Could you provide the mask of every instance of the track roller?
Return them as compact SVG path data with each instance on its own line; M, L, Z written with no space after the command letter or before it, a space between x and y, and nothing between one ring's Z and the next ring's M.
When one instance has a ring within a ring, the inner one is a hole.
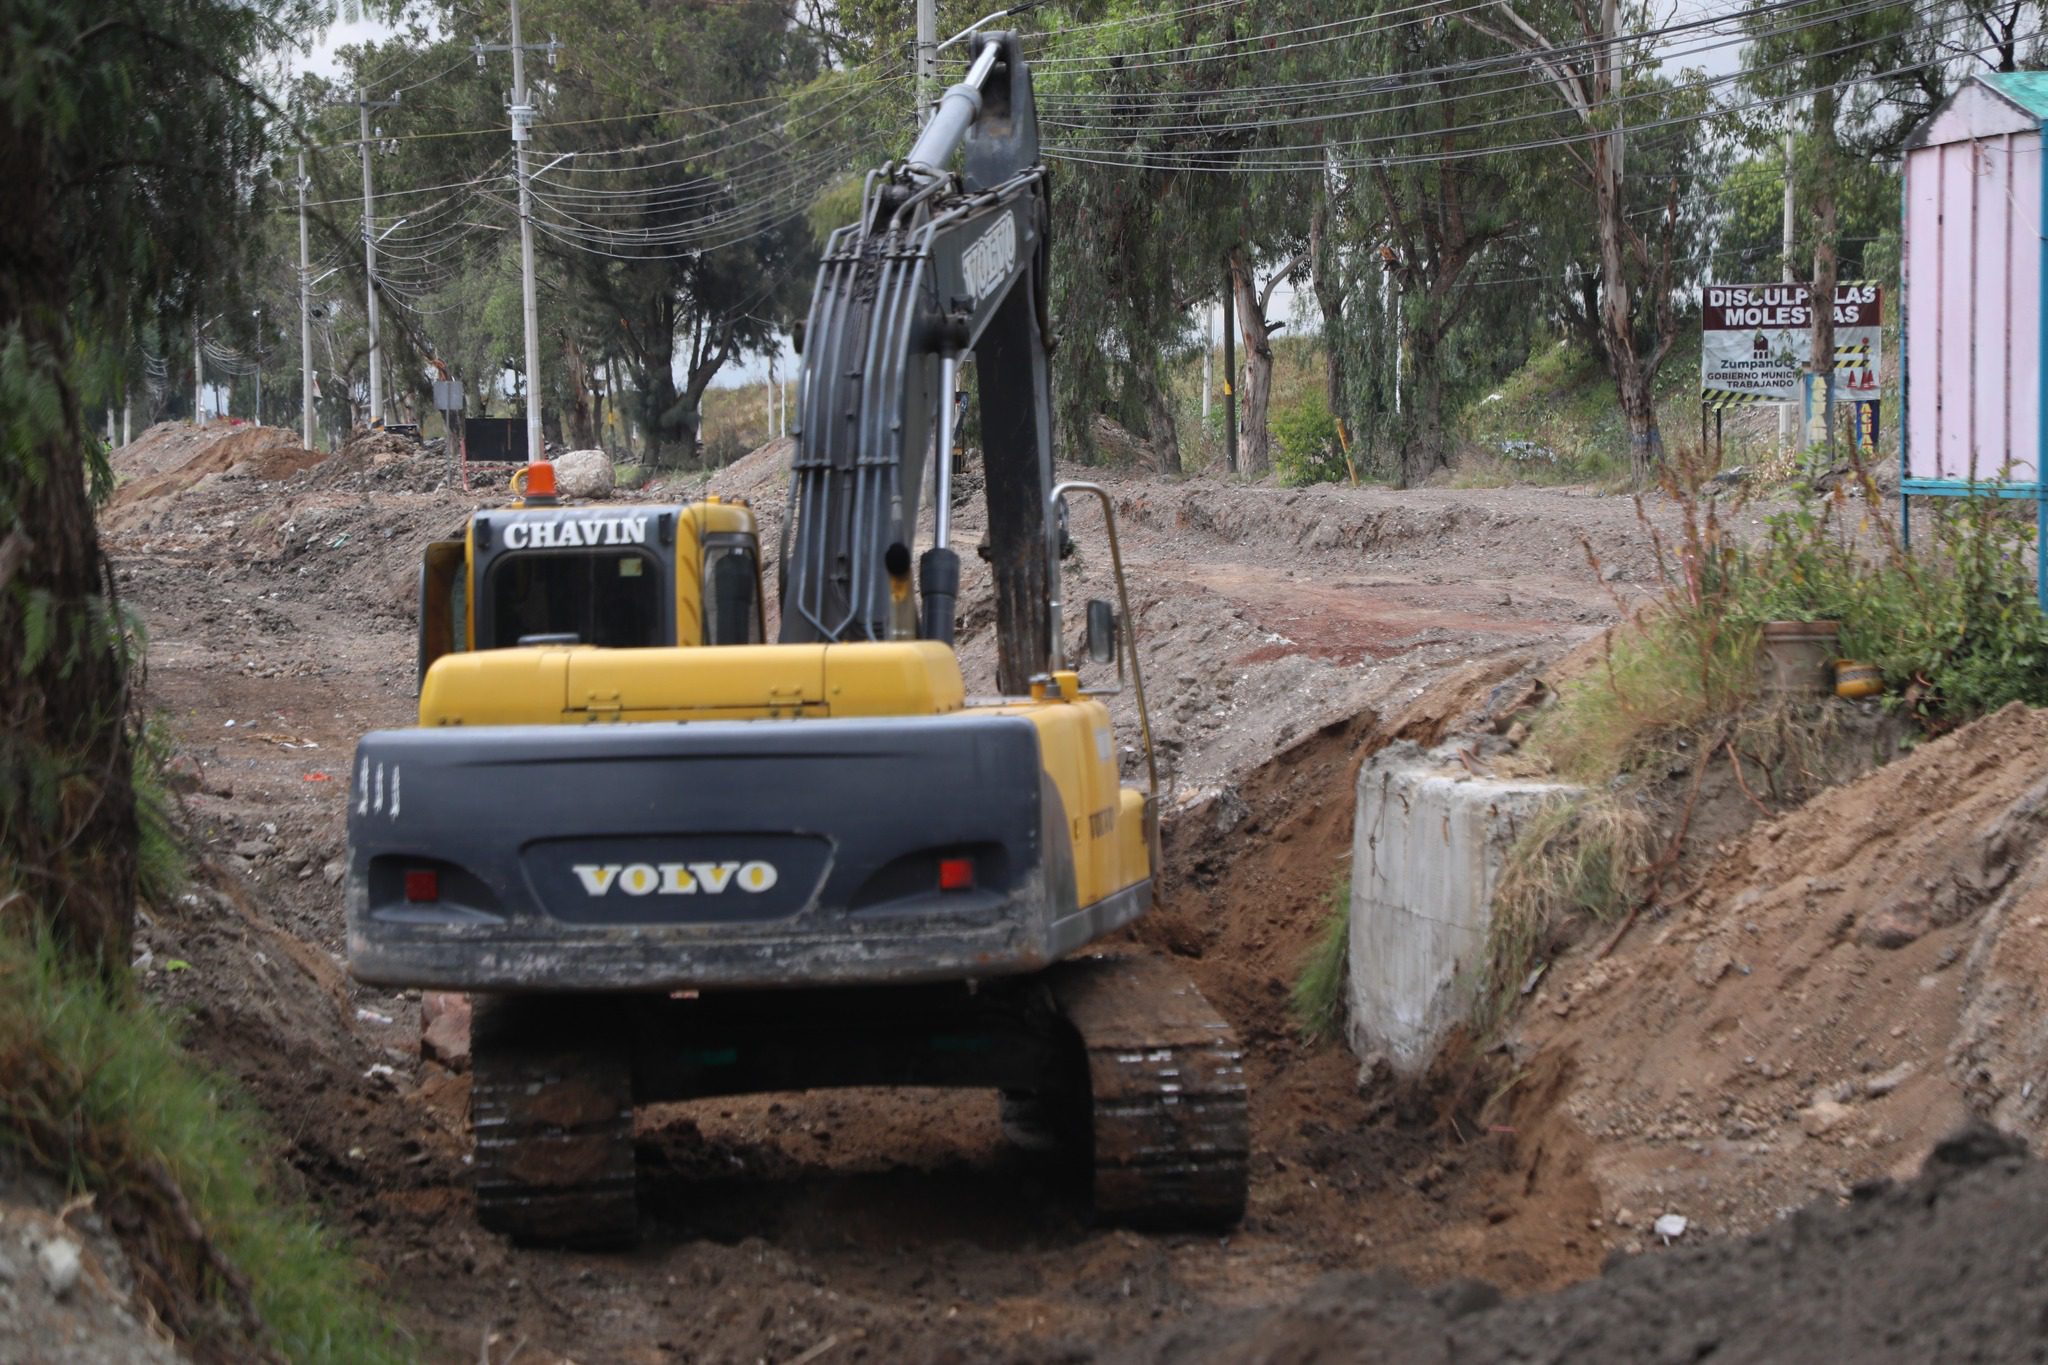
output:
M637 1233L632 1074L626 1018L598 1002L560 997L477 996L473 1008L471 1116L475 1142L474 1177L479 1223L522 1242L592 1247L629 1245Z
M1250 1131L1242 1052L1230 1027L1177 967L1160 958L1104 956L1070 960L1049 970L1046 980L1062 1013L1078 1035L1085 1057L1089 1088L1093 1194L1096 1214L1103 1221L1148 1228L1220 1229L1240 1222L1246 1206Z

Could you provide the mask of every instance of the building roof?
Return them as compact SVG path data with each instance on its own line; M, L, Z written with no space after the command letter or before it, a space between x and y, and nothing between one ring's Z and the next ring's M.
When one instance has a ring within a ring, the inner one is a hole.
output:
M1908 137L1905 146L1908 152L1922 148L2003 135L2039 132L2048 121L2048 72L1977 73L1962 84Z
M2007 73L1981 73L1975 78L2009 101L2019 106L2041 120L2048 121L2048 73L2039 70Z

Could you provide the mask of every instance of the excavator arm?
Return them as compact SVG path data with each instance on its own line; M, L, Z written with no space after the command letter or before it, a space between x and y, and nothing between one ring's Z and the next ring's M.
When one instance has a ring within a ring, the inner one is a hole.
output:
M1046 552L1046 521L1053 480L1046 304L1049 216L1046 170L1040 161L1030 73L1013 33L977 35L978 53L965 79L950 89L909 156L868 176L860 219L829 238L802 337L802 390L781 556L781 640L788 643L925 638L951 645L960 566L951 542L950 459L953 431L953 397L962 356L973 352L977 369L999 646L998 683L1005 694L1022 695L1050 657L1055 565ZM928 484L934 498L934 543L917 560L913 607L913 542Z

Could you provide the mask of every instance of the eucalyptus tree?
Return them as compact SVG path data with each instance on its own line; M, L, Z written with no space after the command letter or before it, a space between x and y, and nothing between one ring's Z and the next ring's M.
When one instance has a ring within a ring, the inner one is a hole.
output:
M1193 329L1191 312L1229 290L1243 341L1243 472L1256 478L1269 468L1268 408L1273 361L1270 336L1286 323L1270 311L1278 284L1304 271L1317 167L1300 159L1300 129L1274 120L1274 93L1301 78L1309 59L1265 40L1264 33L1299 22L1311 7L1293 0L1259 8L1255 21L1237 6L1201 6L1160 14L1131 0L1113 0L1040 18L1048 39L1037 55L1041 124L1055 167L1055 315L1069 353L1058 375L1063 430L1069 443L1086 448L1088 419L1128 394L1124 407L1141 417L1163 466L1176 463L1172 408L1164 379L1166 363L1185 350Z
M1498 155L1496 149L1524 134L1539 107L1518 70L1485 63L1491 44L1469 29L1424 16L1388 25L1373 34L1373 67L1386 75L1383 90L1359 100L1359 112L1344 123L1344 141L1357 160L1351 219L1360 231L1355 255L1368 266L1354 283L1384 295L1374 314L1391 309L1400 341L1404 387L1401 421L1392 424L1393 473L1402 488L1420 482L1451 461L1445 425L1446 385L1454 363L1452 337L1482 299L1485 277L1508 277L1525 258L1519 239L1533 229L1531 206L1556 190L1557 156ZM1385 430L1388 413L1366 413L1367 432Z
M40 918L76 949L121 970L132 920L136 864L128 634L96 536L89 490L109 488L109 468L83 408L84 355L127 356L145 323L181 332L197 308L215 306L251 240L262 202L261 165L275 135L263 95L247 77L267 51L296 36L307 16L287 0L0 0L0 161L12 198L0 222L0 912L15 920Z
M1615 382L1628 434L1631 475L1638 486L1651 482L1663 460L1664 442L1655 405L1655 381L1678 336L1685 265L1680 251L1684 235L1675 175L1650 177L1665 205L1664 213L1641 218L1626 167L1644 153L1630 123L1658 130L1690 131L1694 148L1705 142L1699 126L1707 111L1706 86L1698 80L1674 81L1660 73L1655 47L1658 10L1636 0L1606 0L1597 10L1585 0L1498 0L1491 8L1462 7L1455 21L1491 38L1501 51L1522 54L1531 78L1556 99L1559 120L1521 140L1531 152L1560 148L1576 173L1595 245L1589 273L1602 351ZM1667 148L1661 170L1681 169L1686 157Z

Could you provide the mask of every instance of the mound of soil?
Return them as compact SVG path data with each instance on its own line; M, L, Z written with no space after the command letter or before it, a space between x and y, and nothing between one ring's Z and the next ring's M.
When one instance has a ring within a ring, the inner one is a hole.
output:
M151 427L136 441L118 451L112 461L117 478L122 480L110 501L109 524L121 524L120 510L189 490L207 476L237 471L259 482L273 482L317 466L327 458L319 452L307 450L292 431L272 427L215 425L200 429L183 424L164 423Z
M357 429L331 458L325 460L306 482L306 487L318 491L348 491L433 492L455 481L457 473L453 458L445 452L445 442L438 440L424 444L386 432ZM476 485L481 496L490 497L497 489Z
M1818 1195L1845 1197L1861 1180L1907 1175L1965 1116L1981 1115L2039 1145L2048 1128L2048 1029L2042 1003L2048 963L2048 715L2014 704L1731 840L1684 908L1636 927L1610 958L1597 958L1604 933L1557 965L1511 1043L1522 1078L1515 1122L1531 1184L1570 1172L1591 1179L1601 1193L1602 1236L1613 1246L1638 1247L1652 1218L1674 1212L1710 1232L1747 1232Z
M1424 1295L1387 1275L1329 1278L1291 1308L1198 1317L1103 1359L1138 1365L1311 1365L1390 1360L1414 1363L1551 1362L1591 1365L1711 1360L1727 1362L2009 1360L2038 1359L2048 1296L2040 1231L2048 1217L2048 1167L2027 1157L2023 1143L1977 1128L1938 1145L1916 1180L1863 1187L1850 1207L1812 1207L1753 1237L1626 1258L1598 1279L1556 1293L1508 1303L1483 1283L1452 1283Z

